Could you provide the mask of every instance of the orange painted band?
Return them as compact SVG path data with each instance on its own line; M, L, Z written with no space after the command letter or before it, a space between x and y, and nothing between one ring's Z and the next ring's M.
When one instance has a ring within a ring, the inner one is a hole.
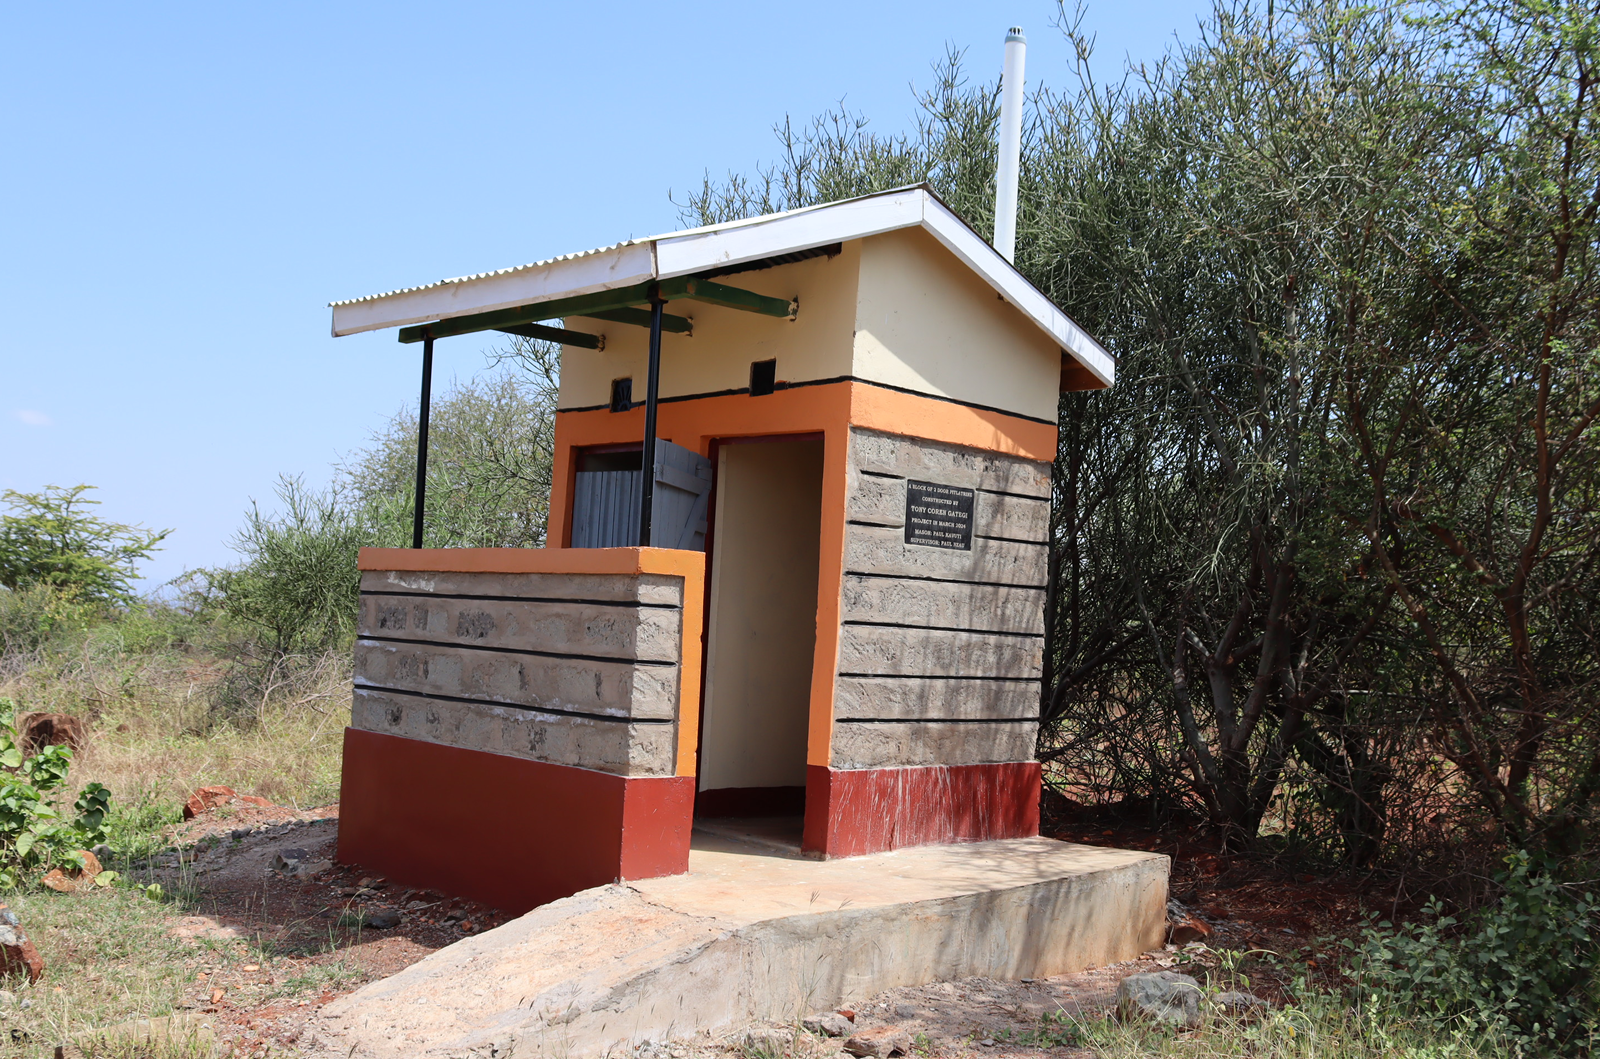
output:
M418 572L597 574L635 575L650 574L703 577L705 556L695 551L654 548L563 549L545 548L403 549L398 548L361 548L358 558L358 569Z
M1057 427L1014 416L849 380L829 384L782 389L768 395L729 394L661 403L658 409L658 436L707 456L715 439L821 432L825 438L815 643L808 728L807 762L812 765L829 766L842 607L843 561L848 481L848 430L853 426L1048 462L1056 457ZM642 442L643 408L620 413L603 409L561 412L556 417L554 483L549 511L548 539L557 551L569 541L576 449ZM694 772L691 735L697 735L697 715L684 709L680 723L679 774ZM688 640L689 607L685 607L685 644Z

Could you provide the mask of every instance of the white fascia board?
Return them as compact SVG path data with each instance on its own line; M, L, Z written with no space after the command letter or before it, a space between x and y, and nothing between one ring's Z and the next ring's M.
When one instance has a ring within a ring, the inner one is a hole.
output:
M678 236L657 237L656 243L660 280L861 238L922 223L923 203L928 197L922 189L908 189L898 193L873 196L791 213L761 222L720 227Z
M1068 317L969 227L935 198L925 195L923 226L936 238L1003 297L1049 334L1080 363L1109 388L1114 382L1115 360L1097 341Z
M361 332L438 320L513 307L646 282L654 278L654 259L651 243L635 243L492 275L454 281L333 307L332 332L335 337Z

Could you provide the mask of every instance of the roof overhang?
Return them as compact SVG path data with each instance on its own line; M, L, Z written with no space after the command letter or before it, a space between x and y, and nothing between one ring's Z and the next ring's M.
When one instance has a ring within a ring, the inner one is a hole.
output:
M338 336L513 308L695 274L920 225L1079 362L1103 386L1114 382L1115 360L925 186L920 185L792 211L622 243L526 265L333 304L332 334Z

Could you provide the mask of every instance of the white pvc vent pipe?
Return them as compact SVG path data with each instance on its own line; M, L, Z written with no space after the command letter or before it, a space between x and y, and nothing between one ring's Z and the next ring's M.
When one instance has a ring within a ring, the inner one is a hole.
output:
M1011 27L1006 37L1001 92L1001 102L993 247L1009 262L1014 262L1016 233L1026 39L1020 27Z

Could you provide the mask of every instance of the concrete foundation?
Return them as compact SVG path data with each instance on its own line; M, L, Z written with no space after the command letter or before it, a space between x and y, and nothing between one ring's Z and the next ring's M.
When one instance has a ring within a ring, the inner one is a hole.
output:
M697 833L687 875L597 887L547 905L488 933L462 941L326 1007L317 1054L351 1057L600 1056L636 1043L726 1028L751 1019L788 1019L867 997L886 988L978 975L1003 979L1054 975L1130 958L1162 943L1169 860L1157 854L1071 845L1037 838L918 848L821 863L721 837Z

